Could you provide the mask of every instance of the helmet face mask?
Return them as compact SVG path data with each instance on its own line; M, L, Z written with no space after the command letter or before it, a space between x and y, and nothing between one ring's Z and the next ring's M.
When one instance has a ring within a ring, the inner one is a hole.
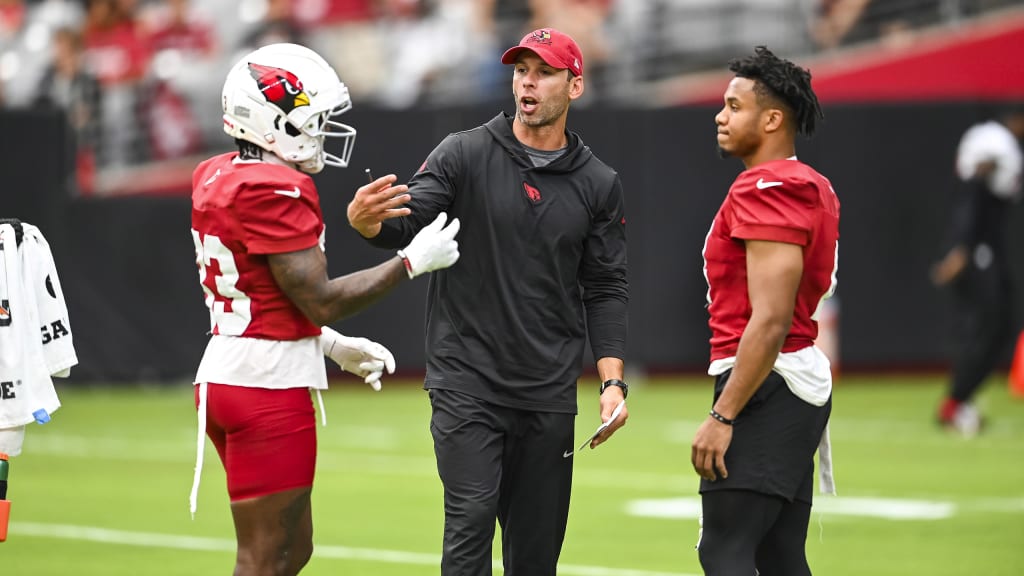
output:
M328 63L310 49L294 44L272 44L250 53L233 66L226 79L222 95L224 130L229 135L255 144L310 174L319 173L325 165L347 167L357 133L355 129L334 119L352 108L348 90ZM342 139L342 152L338 155L327 153L324 145L327 138Z

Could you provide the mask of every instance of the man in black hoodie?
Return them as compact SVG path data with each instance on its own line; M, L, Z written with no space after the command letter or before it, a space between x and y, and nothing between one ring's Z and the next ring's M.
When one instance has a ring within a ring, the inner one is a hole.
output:
M601 420L611 424L588 444L593 449L627 421L623 364L627 323L626 239L622 187L617 173L598 159L566 125L569 104L584 93L582 54L571 37L552 29L538 29L503 54L501 62L513 65L514 117L503 113L475 129L449 135L435 148L406 187L390 174L360 188L348 208L349 223L375 246L398 249L442 210L462 221L459 265L433 274L428 287L426 387L432 404L431 427L439 475L444 486L445 522L442 576L490 575L495 517L502 527L504 572L508 576L554 576L568 518L577 391L587 335L597 364Z

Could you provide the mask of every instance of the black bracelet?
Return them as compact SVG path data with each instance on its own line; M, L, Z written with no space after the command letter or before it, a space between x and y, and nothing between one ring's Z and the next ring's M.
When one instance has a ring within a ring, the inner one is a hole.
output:
M718 421L724 424L732 426L735 422L735 419L730 419L725 417L717 412L712 408L709 413L709 415Z

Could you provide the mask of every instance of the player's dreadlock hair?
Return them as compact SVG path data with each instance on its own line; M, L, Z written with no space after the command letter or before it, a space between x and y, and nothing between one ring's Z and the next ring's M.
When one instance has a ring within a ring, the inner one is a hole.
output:
M262 160L264 150L257 145L251 142L237 138L234 139L239 151L239 158L242 160Z
M808 137L814 134L818 120L825 118L811 84L811 73L806 69L802 68L787 60L779 58L764 46L756 46L754 55L729 61L729 68L736 76L755 80L755 92L759 101L765 98L773 99L787 106L793 113L797 132Z

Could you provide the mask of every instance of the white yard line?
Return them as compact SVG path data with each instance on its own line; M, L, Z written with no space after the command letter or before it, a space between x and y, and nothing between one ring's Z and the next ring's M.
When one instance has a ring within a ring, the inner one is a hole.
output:
M236 544L233 539L199 537L107 529L98 527L20 522L11 522L8 540L20 537L36 537L87 541L108 544L204 551L233 552ZM316 544L313 557L332 559L355 560L409 565L440 566L440 557L434 554ZM558 573L573 576L699 576L691 573L663 572L605 567L559 564ZM494 565L495 571L503 571L499 560Z
M828 496L815 494L813 512L817 514L878 518L889 520L943 520L964 512L1000 512L1014 514L1024 513L1024 498L996 498L978 499L954 502L935 499L908 499L869 497ZM682 497L680 498L648 499L631 500L626 506L626 513L635 516L674 519L695 519L700 515L701 503L700 497Z

